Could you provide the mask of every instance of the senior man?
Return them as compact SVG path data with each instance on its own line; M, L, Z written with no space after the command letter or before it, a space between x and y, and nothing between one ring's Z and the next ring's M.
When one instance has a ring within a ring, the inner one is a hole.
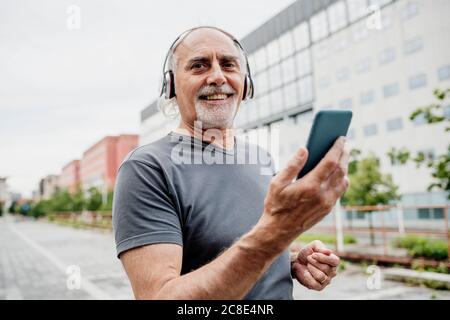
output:
M263 174L264 163L236 163L184 162L177 158L180 144L184 152L209 152L233 159L241 152L249 157L248 143L238 143L233 128L233 121L242 100L251 97L253 86L245 53L238 41L226 32L214 27L199 27L187 31L171 46L164 65L164 81L161 99L179 107L180 126L161 139L136 149L128 155L119 170L113 208L113 219L118 255L130 280L135 297L141 299L292 299L293 278L310 289L322 290L336 274L339 259L318 240L296 251L292 260L287 249L295 239L327 215L348 186L347 170L348 162L348 151L343 137L339 138L317 167L300 180L294 180L308 158L307 149L300 148L285 167L275 176ZM266 152L258 147L258 155ZM202 129L198 135L198 123Z

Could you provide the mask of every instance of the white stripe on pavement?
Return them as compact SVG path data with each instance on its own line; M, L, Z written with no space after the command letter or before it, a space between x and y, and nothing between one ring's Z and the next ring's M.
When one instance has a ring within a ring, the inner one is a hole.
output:
M24 241L31 247L44 256L56 267L63 273L66 275L67 266L53 254L32 240L27 236L10 223L7 223L8 228L18 236ZM87 279L82 277L81 280L81 288L89 294L92 298L100 300L108 300L112 299L106 292L102 290L97 286Z

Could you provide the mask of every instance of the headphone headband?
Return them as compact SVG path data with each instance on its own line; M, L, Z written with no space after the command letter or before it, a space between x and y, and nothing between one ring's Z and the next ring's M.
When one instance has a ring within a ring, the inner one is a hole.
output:
M245 78L243 100L247 98L253 98L254 94L254 89L253 80L251 74L250 67L247 54L242 45L234 36L227 32L217 27L211 26L201 26L189 29L180 34L172 43L165 57L163 67L163 82L161 90L160 97L166 93L166 99L169 99L175 97L175 92L174 75L172 70L166 70L169 57L173 54L177 47L184 39L188 35L195 30L205 28L214 29L228 36L239 48L243 54L245 59L246 69L247 70Z

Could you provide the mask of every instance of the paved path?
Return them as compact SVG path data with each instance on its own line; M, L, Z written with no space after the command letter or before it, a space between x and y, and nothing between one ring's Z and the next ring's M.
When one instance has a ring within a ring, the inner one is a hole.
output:
M133 299L130 286L119 260L115 256L114 240L111 232L76 229L43 222L38 222L9 216L0 218L0 299ZM368 276L363 273L360 267L352 266L339 274L330 286L321 292L308 290L297 284L294 288L295 299L429 299L433 298L450 299L450 293L419 287L409 287L397 282L383 281L379 290L368 290L366 284ZM79 278L81 281L81 287L77 287Z

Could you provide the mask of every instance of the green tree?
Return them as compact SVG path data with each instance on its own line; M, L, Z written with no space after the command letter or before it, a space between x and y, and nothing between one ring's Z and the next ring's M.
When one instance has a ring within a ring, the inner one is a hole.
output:
M108 191L107 198L107 202L103 204L102 205L101 209L107 211L105 210L110 211L112 210L113 196L114 195L113 191Z
M402 165L410 161L415 162L417 167L427 167L431 170L432 182L427 189L429 191L436 189L441 190L447 193L447 197L450 201L450 144L448 144L446 152L436 156L430 153L420 152L413 154L405 147L399 148L392 148L387 152L392 164L400 164ZM444 104L448 106L448 103L450 99L450 88L442 91L438 89L433 92L438 102L415 110L410 116L410 120L413 121L419 118L423 119L430 125L434 125L440 123L446 123L445 132L450 132L450 117L445 117Z
M77 212L81 212L86 206L86 200L83 191L80 187L77 187L76 191L72 196L72 211Z
M342 205L355 206L368 206L385 205L401 198L398 193L398 187L393 183L392 176L388 174L384 174L380 172L380 164L379 159L372 154L363 159L359 159L361 152L356 149L351 151L351 159L349 163L349 175L350 185L341 200ZM369 225L371 232L371 244L374 245L374 237L372 211L368 211Z
M51 212L52 208L52 205L51 200L43 200L31 205L30 211L28 215L29 215L37 219L38 218L46 215Z
M92 187L87 191L89 195L86 204L86 209L90 211L97 211L102 205L102 195L98 188Z
M11 204L8 210L9 213L14 214L18 212L18 205L16 200L14 200Z
M72 195L66 190L59 190L51 197L50 201L51 205L51 211L56 212L67 212L72 211L73 206L73 202Z

